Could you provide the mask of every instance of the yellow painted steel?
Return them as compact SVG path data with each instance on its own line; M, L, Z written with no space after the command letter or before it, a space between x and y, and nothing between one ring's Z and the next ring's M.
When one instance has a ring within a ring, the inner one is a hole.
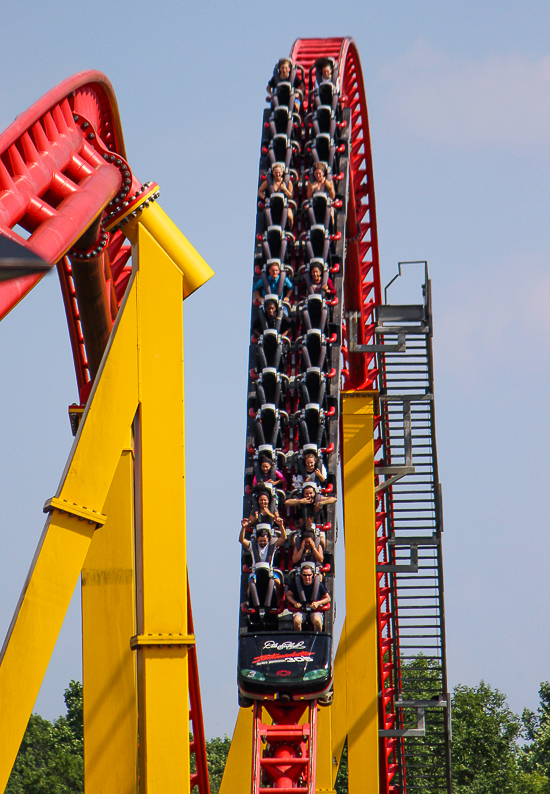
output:
M346 647L345 643L346 631L345 621L335 658L334 671L334 686L335 698L330 710L332 738L332 757L333 761L332 778L332 784L335 785L342 754L347 736L347 700L348 696L346 674Z
M182 272L141 224L138 228L137 251L139 266L137 277L138 301L139 394L140 408L136 423L136 470L138 491L136 500L137 628L138 635L187 635L187 579L185 509L183 366L183 337ZM140 762L140 790L151 794L188 791L190 772L187 644L137 646L138 658Z
M84 772L86 791L104 794L134 794L136 790L136 772L138 759L137 690L135 655L131 651L128 638L135 634L135 620L133 494L133 454L130 446L122 454L105 505L108 519L103 529L94 535L82 572L83 681L84 685Z
M0 656L0 791L4 790L82 567L96 526L93 522L56 509L49 516ZM132 422L137 401L137 355L127 343L134 337L137 318L134 285L131 286L125 310L119 315L110 346L110 355L106 357L91 400L83 419L57 493L56 498L102 513L112 479Z
M46 503L49 516L0 657L0 792L3 792L81 569L84 565L84 710L86 790L88 794L138 791L136 716L139 709L139 792L189 793L189 723L187 650L192 639L187 632L183 398L183 329L182 300L212 276L210 268L159 208L153 204L134 225L133 275L113 329L56 496ZM135 437L137 472L135 521L131 466L132 430ZM177 636L174 644L140 643L145 635ZM90 548L95 531L103 536ZM134 524L136 545L129 546ZM136 667L138 700L136 709Z
M345 719L348 742L349 794L373 794L379 791L378 690L376 596L376 540L374 474L374 437L373 427L375 394L367 392L343 392L342 396L342 436L341 440L346 558L346 620L341 639L344 643L344 683L340 675L335 684L335 699L339 697L339 692L344 688L346 709ZM341 741L341 727L338 732Z
M183 275L183 297L186 298L211 278L214 274L210 267L168 216L162 209L158 203L154 202L135 219L124 225L124 232L134 244L137 240L137 232L138 226L146 229L181 271Z
M253 708L240 708L239 711L221 784L219 794L246 794L251 790L252 768L253 734Z
M333 755L332 720L332 706L327 707L318 707L317 724L316 786L316 794L335 794L334 783L336 775L332 772L337 769L336 760Z

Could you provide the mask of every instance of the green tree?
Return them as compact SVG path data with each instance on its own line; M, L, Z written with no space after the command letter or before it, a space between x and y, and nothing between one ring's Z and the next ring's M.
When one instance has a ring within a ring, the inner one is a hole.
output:
M83 790L82 692L82 685L72 680L65 692L65 701L67 708L67 716L60 717L52 723L36 714L31 716L11 775L6 790L6 794L81 794Z
M481 681L477 687L457 686L454 690L452 702L453 728L452 763L455 794L540 794L547 791L548 780L536 771L523 770L519 762L521 753L518 741L522 736L522 724L520 718L510 710L504 694Z
M216 737L206 742L206 748L210 787L210 794L218 794L231 743L230 738L226 735L224 738Z
M336 794L348 794L348 758L347 741L346 739L342 753L337 775L335 786Z
M523 710L522 721L525 731L525 737L528 742L522 750L520 757L520 764L523 770L529 773L536 773L550 782L550 682L542 682L539 691L540 704L536 713L527 709ZM550 790L550 786L546 790Z

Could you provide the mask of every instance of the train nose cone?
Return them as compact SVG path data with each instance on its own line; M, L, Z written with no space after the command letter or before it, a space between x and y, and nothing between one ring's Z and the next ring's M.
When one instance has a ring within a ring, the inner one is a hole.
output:
M24 276L44 273L50 270L50 265L26 247L4 236L0 235L0 282L6 281Z

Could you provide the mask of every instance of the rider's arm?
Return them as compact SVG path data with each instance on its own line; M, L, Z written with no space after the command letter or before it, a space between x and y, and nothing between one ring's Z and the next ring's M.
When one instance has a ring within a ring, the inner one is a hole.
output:
M268 185L267 180L264 180L260 186L258 192L258 197L263 201L265 197L265 195Z
M296 600L290 589L291 588L288 588L286 596L287 599L293 607L298 609L302 606L300 602L296 601Z
M247 527L248 529L249 523L247 519L243 519L241 523L241 530L239 538L239 541L246 550L250 550L250 542L245 538L245 534Z

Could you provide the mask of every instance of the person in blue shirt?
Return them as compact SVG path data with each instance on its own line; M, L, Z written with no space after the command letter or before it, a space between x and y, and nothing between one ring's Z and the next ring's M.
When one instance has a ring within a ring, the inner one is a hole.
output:
M284 277L283 294L283 299L287 300L292 292L293 286L291 281L287 276L281 276L280 268L278 262L273 262L269 267L267 273L267 279L269 286L269 290L266 290L262 277L253 286L253 298L259 303L265 294L278 294L278 289L280 278Z

